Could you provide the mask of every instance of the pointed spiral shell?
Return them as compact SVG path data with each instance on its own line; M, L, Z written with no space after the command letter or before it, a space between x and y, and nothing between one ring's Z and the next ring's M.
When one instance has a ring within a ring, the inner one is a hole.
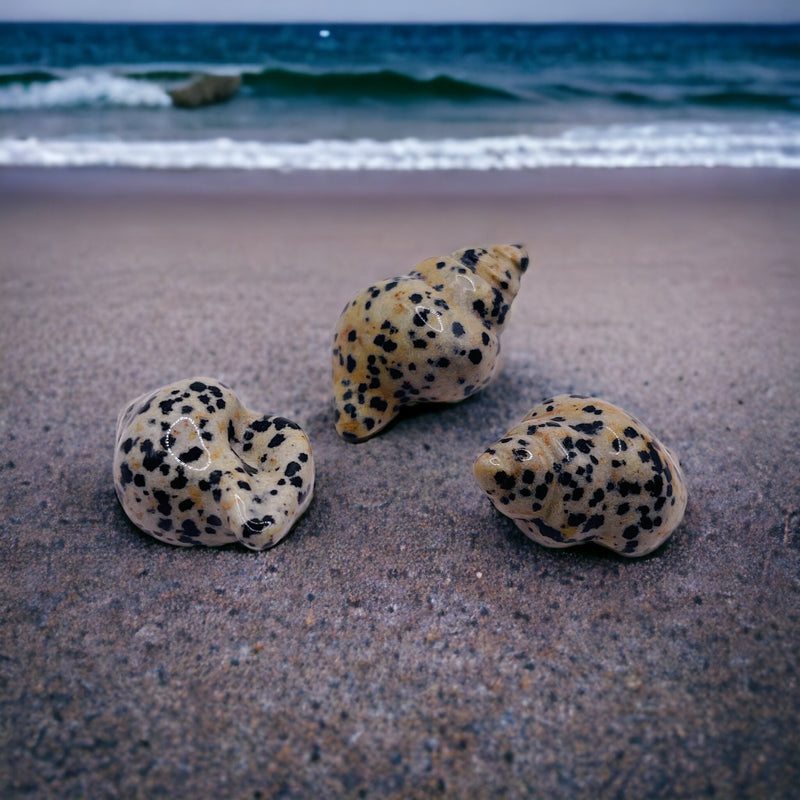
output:
M495 375L500 347L499 338L529 259L522 245L501 245L486 249L472 248L457 251L446 257L425 259L409 274L378 282L358 293L345 307L336 326L333 341L333 384L336 430L345 441L360 441L379 432L406 406L423 403L460 401L485 387Z

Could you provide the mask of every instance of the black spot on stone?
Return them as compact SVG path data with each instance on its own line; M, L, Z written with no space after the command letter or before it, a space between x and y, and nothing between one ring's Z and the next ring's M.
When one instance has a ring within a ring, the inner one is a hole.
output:
M158 513L164 516L171 516L172 510L169 494L163 490L157 490L159 489L153 491L153 497L158 504Z
M374 409L380 412L384 411L388 408L388 404L383 398L377 397L372 397L369 404L370 408Z
M597 435L604 426L603 420L597 420L590 423L582 423L570 426L572 429L578 432L590 435Z
M286 435L279 433L273 436L269 442L267 446L271 448L280 446L286 439Z
M172 409L177 402L179 402L178 398L173 398L164 400L159 403L159 408L162 414L167 415L171 413Z
M194 502L189 498L187 498L179 503L178 507L180 511L184 512L190 510L194 506Z
M546 524L542 521L538 519L530 520L536 527L541 535L554 541L563 542L564 538L560 531Z
M576 527L582 525L587 519L586 514L582 513L572 513L568 515L567 524L571 527Z
M663 480L660 474L655 474L652 479L645 483L644 488L651 496L656 497L660 496L662 494L664 486Z
M641 487L639 484L624 480L621 480L618 485L618 490L621 497L625 497L629 494L635 494L637 495L641 493Z
M594 492L591 498L588 503L591 508L597 505L603 500L605 496L605 491L601 488L597 488Z
M595 514L590 517L583 526L583 531L586 532L597 529L601 528L604 523L604 516L601 514Z
M463 326L459 321L454 321L451 326L451 329L455 337L461 337L466 332Z
M355 359L352 355L348 354L346 361L346 367L347 371L351 373L355 370L357 363Z
M120 482L122 487L125 487L129 483L133 481L133 474L127 464L123 462L120 468Z
M301 465L295 461L291 461L286 467L284 471L285 476L291 477L298 473L301 469Z
M630 525L625 528L622 534L623 538L627 540L635 539L639 532L639 527L636 525Z
M171 531L173 523L171 519L167 518L161 518L158 523L158 528L163 531Z
M481 350L476 348L469 351L468 358L471 363L476 365L481 363L483 356Z
M494 478L496 483L504 490L510 490L514 488L516 482L513 476L509 475L504 471L500 470L495 473Z
M478 262L480 258L480 254L474 249L469 249L464 252L461 257L461 262L467 266L475 266Z
M300 426L292 421L286 418L280 417L276 417L273 421L276 430L280 431L286 428L295 430L299 430Z
M185 463L192 463L200 459L203 455L204 451L201 447L195 446L178 456L179 460Z
M393 340L388 338L383 334L377 334L373 340L374 344L380 347L386 352L392 352L397 349L398 345Z
M189 385L189 389L195 392L202 392L206 391L209 387L204 382L196 381Z

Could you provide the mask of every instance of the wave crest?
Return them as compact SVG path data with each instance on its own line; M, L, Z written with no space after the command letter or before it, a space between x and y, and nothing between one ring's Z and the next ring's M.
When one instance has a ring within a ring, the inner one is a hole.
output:
M101 73L93 75L71 76L66 78L26 83L11 83L0 87L0 110L31 110L53 108L86 107L163 107L172 105L169 96L162 88L151 83L133 80L129 78Z
M343 99L363 97L392 100L437 99L460 101L495 99L517 99L515 95L505 90L488 85L472 82L444 74L427 79L419 78L395 70L349 71L334 71L318 73L297 71L281 68L270 68L256 73L246 72L243 76L243 84L258 94L289 96L326 96L335 99Z

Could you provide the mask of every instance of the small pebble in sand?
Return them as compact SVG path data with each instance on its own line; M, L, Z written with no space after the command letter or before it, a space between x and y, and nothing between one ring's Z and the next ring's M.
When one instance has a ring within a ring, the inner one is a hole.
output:
M177 546L218 546L238 541L250 549L261 550L274 545L285 536L310 503L314 485L314 467L309 439L297 424L280 416L258 416L246 410L233 390L214 379L201 377L179 381L137 398L123 409L118 420L113 466L114 486L123 509L135 525L155 538Z
M642 423L621 409L597 398L562 394L541 403L475 462L474 471L477 481L499 511L512 519L527 536L543 546L560 549L591 541L629 557L642 556L658 548L681 522L687 502L687 490L678 459Z
M408 274L379 282L361 291L345 306L335 329L333 345L333 379L336 430L345 441L360 441L379 432L398 415L402 407L424 403L457 402L479 391L491 381L498 367L499 338L528 262L528 255L522 245L504 245L483 249L463 249L444 257L426 259Z

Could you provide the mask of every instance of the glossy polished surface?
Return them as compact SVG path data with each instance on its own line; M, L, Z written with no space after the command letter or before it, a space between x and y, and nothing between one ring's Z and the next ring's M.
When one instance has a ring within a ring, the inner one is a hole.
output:
M528 262L527 251L520 245L503 245L485 249L463 249L446 256L422 261L410 274L378 282L357 294L345 307L335 328L333 352L333 382L337 433L347 441L359 441L374 435L391 422L403 407L422 403L457 402L485 388L497 372L501 333Z
M658 548L681 522L687 502L687 490L678 459L643 424L623 410L597 398L563 395L542 402L474 463L475 478L499 511L512 519L529 538L547 547L562 548L593 541L628 557L642 556Z
M195 378L177 382L146 394L128 404L119 416L114 459L114 486L127 516L141 529L164 542L180 546L218 546L238 541L252 550L262 550L281 541L311 501L314 484L314 467L309 440L297 424L280 416L258 416L246 410L232 389L211 378Z

